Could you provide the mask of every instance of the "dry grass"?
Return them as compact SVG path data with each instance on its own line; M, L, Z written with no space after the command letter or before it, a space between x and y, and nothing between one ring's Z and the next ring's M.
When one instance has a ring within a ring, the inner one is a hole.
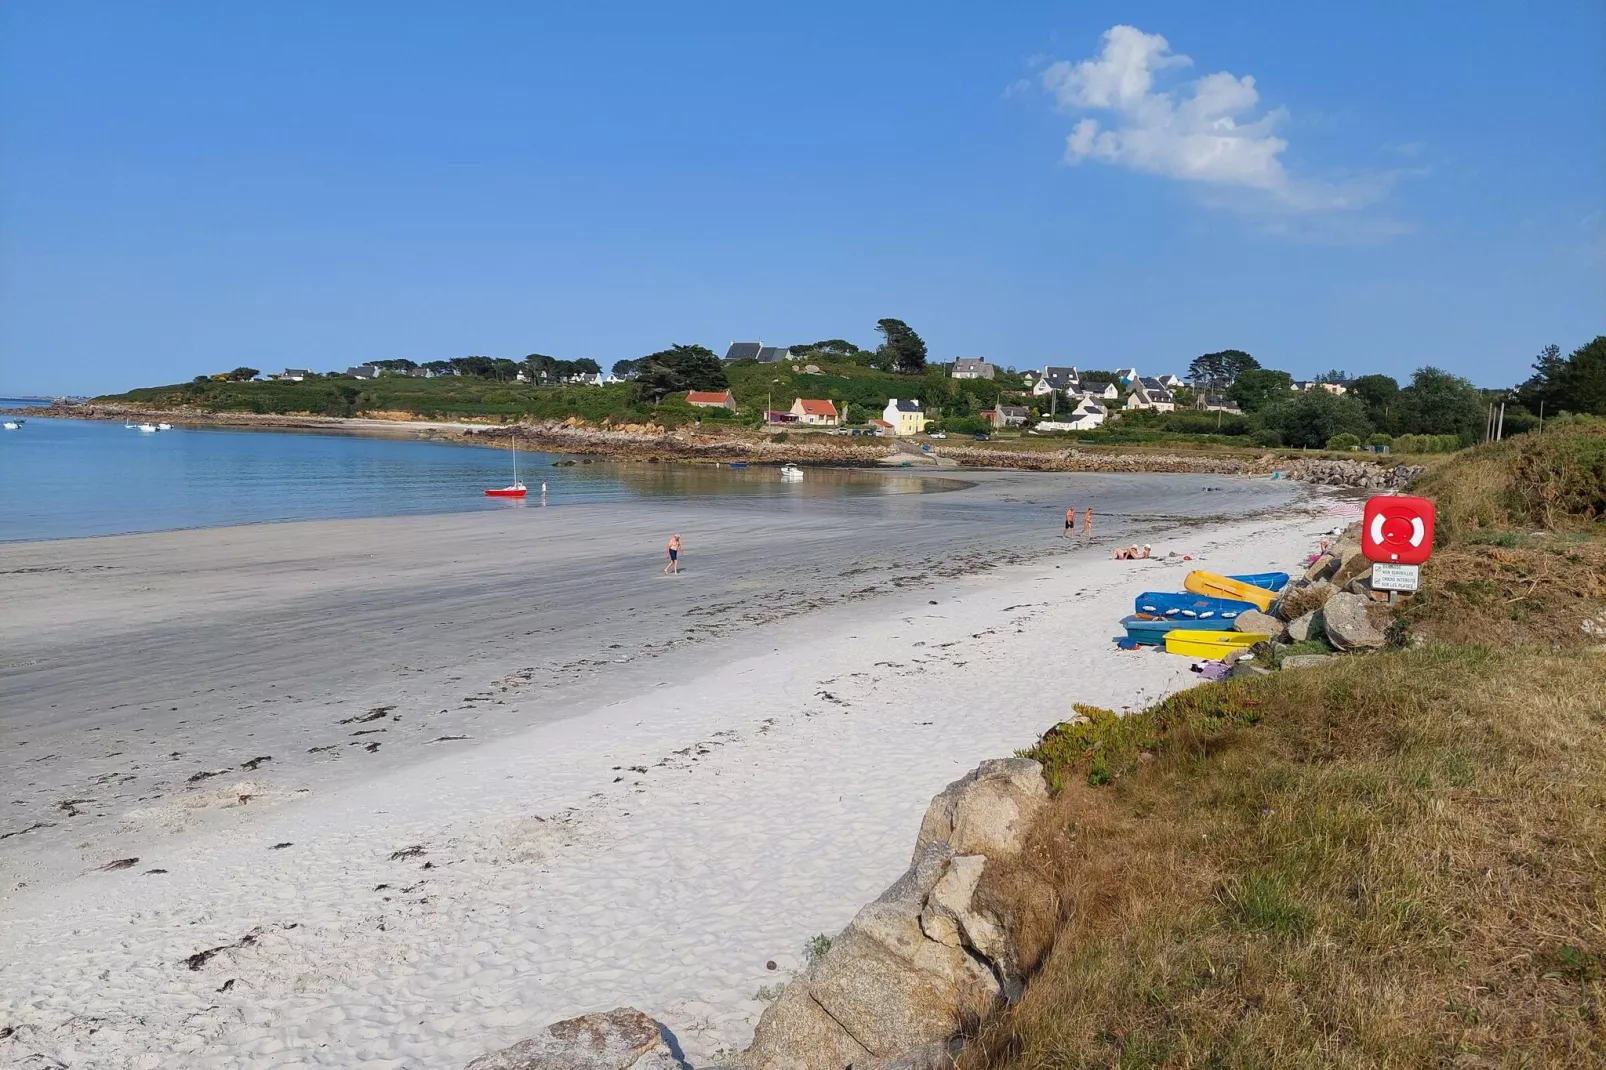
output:
M1402 615L1419 635L1444 642L1494 645L1498 647L1535 646L1553 650L1602 644L1606 631L1592 633L1584 627L1585 620L1596 620L1606 629L1606 542L1564 535L1526 536L1504 533L1496 542L1462 542L1437 552L1424 570L1431 584L1406 607Z
M1047 749L1063 785L1020 866L990 872L985 892L1006 909L1028 965L1042 964L1020 1004L985 1028L964 1059L970 1068L1155 1067L1606 1066L1606 991L1606 654L1574 656L1432 645L1306 671L1194 689L1138 716L1116 736L1089 725Z
M1435 500L1439 530L1445 537L1459 537L1482 529L1509 530L1598 531L1606 522L1606 419L1572 418L1551 423L1543 435L1531 433L1465 451L1422 477L1413 491Z

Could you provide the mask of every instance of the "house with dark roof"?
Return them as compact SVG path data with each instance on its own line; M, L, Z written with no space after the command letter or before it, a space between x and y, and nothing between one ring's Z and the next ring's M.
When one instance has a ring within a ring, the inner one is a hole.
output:
M789 347L783 347L763 346L759 351L755 359L762 363L777 363L787 361L793 357Z
M894 398L889 401L882 414L882 419L892 426L896 435L901 436L918 434L924 431L927 419L920 402L914 399L898 399Z
M282 373L273 376L269 376L269 378L285 381L300 382L305 380L312 374L309 370L303 369L285 369Z
M730 390L720 391L689 391L686 399L688 404L698 407L719 407L733 411L737 408L734 396Z
M1132 383L1132 391L1124 405L1127 410L1149 410L1165 412L1175 411L1175 396L1155 377L1140 377Z
M1032 388L1033 396L1046 396L1055 392L1071 393L1078 389L1080 377L1076 367L1064 367L1046 366Z
M756 359L763 348L762 342L738 342L732 341L724 358L727 362L745 359Z
M994 379L996 370L995 366L982 359L968 358L957 358L954 363L951 377L955 379Z
M1030 418L1030 410L1024 406L1004 405L998 405L991 412L991 421L994 428L1016 427L1024 425Z
M1237 402L1230 398L1218 395L1204 395L1199 400L1199 407L1205 411L1214 411L1232 415L1242 415L1242 411Z
M1115 401L1119 399L1121 394L1121 387L1116 381L1087 376L1080 378L1079 386L1075 393L1087 397L1103 399L1105 401Z
M378 379L381 369L373 365L363 365L349 368L345 374L351 375L359 379Z

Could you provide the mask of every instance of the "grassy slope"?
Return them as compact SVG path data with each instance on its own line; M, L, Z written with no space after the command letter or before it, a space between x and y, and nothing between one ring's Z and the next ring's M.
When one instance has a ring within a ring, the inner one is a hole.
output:
M1107 1066L1606 1066L1606 649L1579 622L1606 615L1606 555L1588 515L1550 512L1553 526L1573 533L1505 538L1511 526L1530 532L1535 505L1523 480L1546 458L1591 457L1596 431L1582 426L1541 444L1536 438L1478 451L1435 472L1432 492L1450 507L1447 544L1424 571L1428 588L1407 614L1427 643L1313 669L1200 687L1122 721L1093 710L1090 722L1059 727L1038 748L1060 790L1020 868L991 871L984 890L1012 919L1029 965L1041 966L1020 1005L987 1026L964 1060L972 1068ZM1562 478L1586 502L1606 485L1599 475ZM1458 518L1459 501L1495 501L1472 527ZM1503 574L1477 555L1502 554ZM1456 591L1472 574L1487 587Z

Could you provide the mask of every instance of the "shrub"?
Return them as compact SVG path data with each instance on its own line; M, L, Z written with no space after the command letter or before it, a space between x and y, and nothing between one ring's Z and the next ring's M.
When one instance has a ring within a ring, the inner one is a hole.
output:
M1281 434L1276 430L1269 428L1263 428L1253 433L1252 440L1256 445L1264 447L1279 447L1284 443Z
M1329 450L1352 450L1359 447L1361 440L1357 435L1350 433L1340 433L1329 438L1324 447Z
M1378 447L1393 447L1393 440L1392 436L1382 432L1371 435L1367 440L1367 445Z

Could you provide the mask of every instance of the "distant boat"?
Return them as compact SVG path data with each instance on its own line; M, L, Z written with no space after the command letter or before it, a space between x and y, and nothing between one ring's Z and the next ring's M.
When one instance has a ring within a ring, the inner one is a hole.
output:
M157 424L157 430L164 431L172 430L174 426L170 423L162 422Z
M782 481L791 482L801 482L804 478L803 470L794 464L789 463L782 466L780 470L780 476Z
M737 462L730 462L729 467L733 469L744 469L748 467L748 463L744 461Z
M508 498L524 498L527 492L527 487L518 479L517 460L517 441L516 436L512 439L513 461L513 483L507 487L494 489L487 489L483 492L486 496Z
M21 421L5 421L1 426L5 430L17 430L20 426Z
M138 430L145 433L154 433L159 430L157 426L149 423L142 423L138 425Z

